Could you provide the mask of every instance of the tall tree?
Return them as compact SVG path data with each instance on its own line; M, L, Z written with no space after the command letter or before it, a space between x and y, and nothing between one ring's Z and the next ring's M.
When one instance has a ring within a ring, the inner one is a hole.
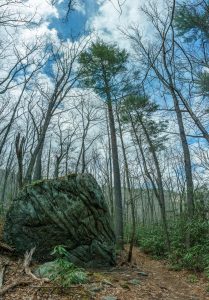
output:
M30 114L34 124L34 128L38 128L38 134L36 146L32 150L30 161L27 168L25 176L25 183L30 183L32 179L33 171L35 166L35 175L35 179L37 180L41 179L41 164L42 152L47 132L52 119L56 112L70 92L79 78L80 70L75 71L74 66L78 57L80 53L85 47L85 42L83 45L83 41L76 44L68 45L62 43L60 47L53 46L50 50L50 57L53 61L53 67L54 67L51 78L51 86L42 83L42 81L37 83L36 87L40 94L40 98L45 100L44 105L40 108L43 118L41 119L39 129L36 123L32 112L30 110ZM37 169L35 165L37 161Z
M121 144L122 151L124 163L124 172L127 188L128 195L128 199L130 202L131 208L132 226L132 230L131 234L129 251L128 256L128 262L131 262L132 258L134 242L135 242L136 223L135 214L135 205L133 195L132 186L131 188L130 171L127 157L127 153L124 141L123 132L119 111L118 107L117 106L116 113L117 119ZM126 192L124 186L124 198ZM127 209L127 214L128 212L128 207Z
M152 119L153 117L152 115L156 112L157 108L156 104L150 101L148 97L140 95L136 96L133 95L126 98L122 103L121 108L121 112L124 122L130 122L133 130L135 138L140 149L144 163L144 168L145 166L147 176L151 183L160 207L161 214L167 243L168 249L170 249L170 242L166 214L165 196L164 192L163 179L162 173L158 156L159 152L164 148L164 142L166 139L164 134L162 134L166 127L166 122L158 122ZM157 174L152 177L148 169L147 164L139 137L139 132L142 136L143 133L143 144L146 144L148 147L148 151L151 155L151 159L154 167L153 171Z
M119 164L117 140L113 107L113 100L117 99L121 94L121 90L123 90L123 78L126 72L126 66L128 55L125 50L121 50L115 45L110 45L98 40L90 46L88 50L82 53L79 61L83 68L83 82L86 87L93 88L96 93L100 95L101 98L105 100L107 105L109 126L110 130L112 154L114 185L115 215L115 229L117 244L119 248L123 248L123 212L122 205L121 184Z
M179 75L180 71L179 68L180 64L176 61L178 57L176 50L175 34L173 28L173 22L175 7L175 1L173 1L173 5L168 7L167 19L165 20L160 15L155 5L149 7L144 9L144 12L153 26L153 30L157 33L159 39L154 42L147 45L142 42L142 38L138 29L134 29L134 34L129 36L133 42L135 51L140 59L140 62L146 67L144 82L149 76L153 77L162 84L162 88L168 91L173 100L173 104L176 115L184 157L185 172L187 189L187 205L188 217L192 219L194 212L194 192L192 166L190 151L187 139L183 115L182 114L181 103L184 106L186 111L194 122L195 124L202 133L205 139L209 142L209 135L207 130L192 109L188 101L184 95L186 89L180 89Z

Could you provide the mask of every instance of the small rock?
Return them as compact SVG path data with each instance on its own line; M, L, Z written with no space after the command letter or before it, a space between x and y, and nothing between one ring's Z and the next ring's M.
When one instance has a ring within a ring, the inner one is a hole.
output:
M113 286L113 284L109 281L105 279L102 281L102 284L110 286Z
M95 292L95 293L99 292L103 290L103 287L101 286L94 286L90 288L89 289L90 292Z
M121 284L120 286L125 289L131 290L130 289L130 287L126 284Z
M139 285L140 283L141 282L137 279L133 279L127 282L130 284L135 285Z
M148 274L144 272L139 272L136 274L143 276L148 276Z
M100 299L103 300L117 300L118 298L114 296L104 296Z

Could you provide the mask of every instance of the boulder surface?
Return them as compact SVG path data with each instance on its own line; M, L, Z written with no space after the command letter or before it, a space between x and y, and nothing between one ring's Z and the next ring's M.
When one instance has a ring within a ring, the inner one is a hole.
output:
M109 212L104 197L100 188L95 179L90 174L73 174L57 179L39 181L27 186L22 190L14 201L7 214L4 229L4 240L10 245L14 246L18 254L21 255L32 248L37 247L33 257L40 261L52 260L51 252L56 245L63 245L68 252L70 261L77 265L84 267L104 267L114 265L115 261L115 236L111 225Z

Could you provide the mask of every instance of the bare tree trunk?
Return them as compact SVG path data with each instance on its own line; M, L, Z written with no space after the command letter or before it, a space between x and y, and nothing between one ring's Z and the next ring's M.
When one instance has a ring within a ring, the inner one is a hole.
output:
M111 138L112 155L113 169L114 184L114 188L115 214L115 226L116 240L118 247L122 249L123 247L123 216L122 199L121 186L120 171L119 166L118 151L116 133L115 124L112 106L112 102L110 98L111 97L107 97L109 98L107 102L109 121L110 134Z
M118 120L120 138L121 142L123 156L125 168L125 175L128 192L128 196L131 206L132 225L132 231L130 240L130 244L128 256L128 262L131 262L132 258L132 253L135 240L136 225L135 214L135 208L132 191L130 182L129 173L128 161L127 160L126 151L124 143L123 136L120 119L118 112L116 108L117 122Z
M154 205L153 196L151 199L150 195L150 191L149 187L147 183L146 177L143 171L143 168L139 157L138 150L135 146L137 157L138 163L140 167L144 181L146 187L146 191L148 203L149 205L151 217L151 224L154 224L154 211L155 213L154 209Z
M42 130L42 132L39 138L37 145L36 145L34 150L31 156L31 157L26 173L24 180L25 183L31 183L32 179L32 175L34 168L34 166L36 162L37 156L39 153L39 152L43 146L45 138L46 133L52 116L51 113L51 111L48 111L44 124Z
M82 166L81 173L84 173L86 168L86 164L85 153L85 143L83 143L83 146L82 149L83 147L82 152Z
M12 151L13 153L13 151L12 147L11 147L8 159L7 160L6 168L5 170L3 186L1 200L1 205L4 211L5 207L5 196L7 183L9 176L11 172L11 167L14 157Z
M145 168L145 172L151 183L157 199L159 204L161 213L164 230L166 237L166 239L168 250L170 250L170 241L168 229L166 214L165 205L165 201L161 172L159 166L158 160L154 150L154 148L147 132L146 130L145 134L149 145L151 153L152 153L155 166L157 173L157 179L158 177L157 183L157 187L147 167L146 161L139 137L138 137L134 123L131 115L129 114L130 119L136 140L140 150L142 156L144 168Z
M173 95L174 104L176 112L180 135L182 146L184 157L184 162L186 179L187 193L187 205L188 215L190 219L193 218L194 210L193 189L194 191L193 183L192 170L190 154L189 148L184 128L183 120L181 111L180 110L178 100L174 92Z
M34 171L33 178L34 181L39 180L43 179L42 178L42 156L44 144L44 142L43 142L37 155L35 167Z
M47 167L47 179L49 179L50 166L51 158L51 140L50 138L50 142L48 154Z
M54 174L54 178L58 178L59 176L59 168L61 159L60 156L56 156L55 159L55 167Z
M69 154L69 147L66 152L65 165L65 175L68 175L68 171L69 167L68 168Z
M24 146L25 140L24 136L20 141L20 133L18 133L18 134L15 141L16 153L17 158L18 162L18 185L20 190L23 186L23 156L24 152L23 148Z
M111 148L111 144L110 133L108 121L108 116L106 113L106 118L108 138L108 154L109 162L108 175L109 187L108 185L109 190L109 194L111 206L111 212L112 218L114 215L114 206L113 191L112 174L113 174L112 169L112 165Z

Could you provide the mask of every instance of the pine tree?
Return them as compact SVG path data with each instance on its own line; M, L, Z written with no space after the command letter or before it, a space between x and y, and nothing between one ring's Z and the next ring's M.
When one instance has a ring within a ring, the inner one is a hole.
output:
M187 0L184 4L180 4L177 7L175 15L175 25L178 31L179 35L183 36L189 41L200 39L200 38L209 41L209 2L208 0L204 1L199 1L195 0L197 1L190 1L189 4Z
M123 76L126 71L126 66L128 55L125 50L120 50L116 45L110 44L112 45L107 44L100 40L98 40L89 47L89 49L81 54L79 61L82 66L83 74L82 72L83 81L82 81L85 86L89 88L93 88L96 93L106 102L108 113L112 153L113 170L114 186L114 193L115 209L114 213L115 217L115 231L117 244L119 248L123 248L123 213L122 204L121 185L119 164L118 155L118 150L116 132L113 108L113 100L122 92L124 85L123 80Z

